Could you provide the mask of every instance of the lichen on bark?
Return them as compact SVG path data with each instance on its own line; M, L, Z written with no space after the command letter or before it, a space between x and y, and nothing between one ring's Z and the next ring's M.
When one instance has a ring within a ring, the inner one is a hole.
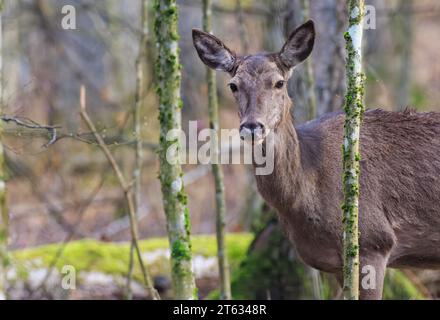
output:
M343 239L344 261L343 271L344 287L344 299L359 299L359 228L358 224L359 216L359 200L360 190L359 186L360 162L359 142L360 138L360 129L364 107L363 101L364 93L364 75L362 71L362 49L363 21L365 9L364 0L349 0L349 26L348 30L344 35L346 43L347 59L346 63L347 83L347 90L344 109L345 113L344 134L344 139L342 147L343 157L343 179L344 201L342 206L343 216Z
M178 34L178 8L175 0L155 0L154 9L155 13L154 32L157 45L156 76L157 85L156 90L159 100L160 144L158 152L160 161L160 169L159 176L163 197L164 209L167 220L167 229L171 250L172 281L176 299L196 299L196 289L192 266L190 232L189 213L186 202L186 196L183 189L182 177L182 170L179 163L172 164L167 161L167 151L169 146L178 144L178 141L167 141L166 136L171 129L181 129L181 114L182 102L180 97L181 75L181 66L179 61Z

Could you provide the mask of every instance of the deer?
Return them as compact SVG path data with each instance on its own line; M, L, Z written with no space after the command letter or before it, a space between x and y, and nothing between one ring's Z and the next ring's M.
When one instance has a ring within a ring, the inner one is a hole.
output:
M228 73L231 78L228 84L238 106L240 137L251 137L252 143L264 143L268 130L274 134L274 166L272 174L255 176L258 190L268 204L276 210L284 230L304 263L321 271L335 275L339 285L343 286L342 204L343 200L341 147L343 139L344 112L331 113L297 126L290 112L293 103L289 96L286 84L297 66L307 59L312 52L316 34L313 20L309 20L292 32L279 52L248 55L238 55L212 34L196 29L192 29L193 43L202 62L210 68ZM359 206L360 254L360 269L369 266L374 272L373 283L366 287L360 285L360 299L381 299L386 268L425 268L436 269L440 267L440 149L440 113L430 112L416 112L411 109L395 112L378 109L369 109L364 112L360 136L360 193Z

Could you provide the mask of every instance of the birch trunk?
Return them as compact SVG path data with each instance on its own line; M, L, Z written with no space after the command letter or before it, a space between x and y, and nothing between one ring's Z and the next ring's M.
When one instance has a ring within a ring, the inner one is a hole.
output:
M347 31L344 36L346 41L347 59L346 65L347 81L347 92L344 110L346 115L344 127L343 158L343 178L344 202L342 206L343 216L343 236L344 264L343 268L344 290L344 298L348 300L355 300L359 299L359 230L358 226L360 158L359 147L360 129L362 116L364 109L363 103L364 85L364 75L362 71L362 47L364 12L365 8L364 0L349 0L349 26Z
M226 209L224 187L222 167L219 163L219 150L218 133L219 129L218 108L218 102L216 88L216 81L215 72L207 67L208 99L209 121L211 129L215 130L216 136L211 141L211 150L213 150L212 159L215 159L212 164L212 169L215 182L216 206L216 224L217 246L217 253L219 270L220 286L220 298L224 300L231 300L230 274L229 265L227 257L227 250L225 244L225 213ZM203 0L203 27L206 32L212 33L212 5L211 0Z
M155 24L154 29L157 46L156 77L157 85L157 92L159 99L160 143L159 151L160 165L160 171L159 175L163 197L164 209L167 220L167 228L171 251L172 280L176 299L197 299L197 293L192 266L192 257L190 235L190 220L186 194L183 189L182 170L179 162L167 161L167 153L169 149L175 147L178 153L181 147L178 140L167 141L167 134L173 129L181 130L181 112L182 104L180 93L181 79L178 42L178 8L175 0L155 0Z

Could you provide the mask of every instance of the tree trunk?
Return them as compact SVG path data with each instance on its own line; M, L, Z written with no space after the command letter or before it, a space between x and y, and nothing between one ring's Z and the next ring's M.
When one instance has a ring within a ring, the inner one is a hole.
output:
M265 2L266 10L270 12L270 15L267 15L266 20L266 28L265 30L266 34L264 40L264 45L265 49L275 52L281 49L285 41L285 37L283 33L283 26L284 22L282 18L282 13L285 8L285 0L274 0Z
M289 94L293 97L294 106L292 111L295 116L295 120L299 123L314 119L317 115L316 99L314 75L313 64L313 57L309 57L304 63L296 67L291 80L289 82ZM310 8L308 0L293 0L286 3L286 19L284 26L285 37L287 38L294 29L306 21L310 19Z
M166 160L169 147L176 147L176 158L181 147L179 141L167 141L167 134L172 130L181 130L181 113L182 103L180 95L181 77L178 49L178 8L175 0L155 0L155 36L157 44L156 78L157 84L157 92L159 99L160 145L159 149L160 167L159 175L163 197L164 209L167 220L167 228L171 251L172 280L176 299L197 299L197 293L192 266L192 257L190 235L190 222L189 211L187 207L187 196L183 188L182 171L180 163Z
M314 63L316 89L317 111L318 116L328 112L340 110L343 105L343 99L345 88L345 80L344 67L345 63L344 50L344 42L340 35L344 32L346 12L346 0L320 0L310 2L311 17L317 22L317 38L313 55Z
M123 5L120 0L107 0L105 3L107 7L108 16L108 30L112 37L109 45L112 58L111 67L112 75L112 86L118 90L111 90L112 94L112 99L119 102L124 103L126 98L127 91L126 90L126 84L124 74L124 60L126 59L124 55L125 48L124 47L123 39L120 33L119 33L123 26L121 14Z
M210 158L215 159L212 164L212 169L215 182L216 206L216 224L217 246L217 253L219 270L220 284L220 293L221 299L227 300L231 300L230 273L227 255L227 250L225 246L225 214L226 208L223 175L222 169L219 163L219 150L218 133L219 129L218 108L218 102L216 88L216 76L214 70L207 68L208 98L209 121L211 129L215 130L215 136L211 141L211 145L213 152ZM212 5L211 0L203 0L203 27L205 32L212 33Z
M317 114L316 111L316 103L315 86L313 70L313 57L311 56L305 62L305 66L304 79L306 90L306 99L307 103L306 107L308 112L307 113L307 120L311 120L315 118ZM310 9L308 0L301 0L301 8L303 19L305 21L310 20Z
M7 295L6 293L7 267L9 263L7 249L9 233L9 217L6 202L6 170L3 145L2 140L2 123L0 123L0 300L5 299ZM0 102L1 114L4 114L4 99L3 94L4 90L3 85L3 56L2 52L3 44L3 32L2 25L3 21L2 17L4 2L0 0Z
M236 9L238 28L239 32L239 36L242 47L242 52L246 52L245 53L249 52L249 44L248 35L246 32L246 28L245 24L242 0L236 0Z
M143 142L142 135L142 117L141 115L144 109L147 85L146 66L148 59L147 55L148 51L149 24L148 19L149 0L142 0L141 9L141 36L139 46L139 53L136 62L136 84L135 101L133 111L133 123L135 138L135 167L133 171L133 182L134 180L133 188L136 212L137 217L140 215L139 209L141 198L141 182L143 159L143 150L142 146Z
M413 38L412 15L413 17L412 9L413 5L411 0L400 0L399 10L402 14L394 19L397 19L397 24L395 24L395 32L398 33L396 37L398 42L398 51L400 54L400 63L398 75L399 75L396 93L397 110L402 110L410 106L411 88L412 52Z
M363 101L364 87L364 75L362 71L362 49L363 27L365 5L363 0L349 0L349 26L348 31L343 35L346 41L347 59L346 65L347 85L347 92L344 110L346 115L344 127L343 158L343 178L344 202L342 207L343 213L343 249L344 265L343 269L344 291L344 299L356 300L359 299L359 233L358 224L360 159L359 146L361 120L364 109Z
M132 174L133 178L133 201L136 219L134 222L137 223L140 216L141 189L142 167L143 163L142 132L141 115L144 105L146 90L146 77L145 73L147 60L148 40L149 29L148 20L148 0L142 0L140 4L141 14L141 34L139 44L139 51L135 66L136 70L136 88L133 109L133 128L135 139L134 153L135 161ZM126 296L130 301L132 297L131 286L131 277L133 273L134 245L132 242L130 253L130 261L126 287L127 291Z

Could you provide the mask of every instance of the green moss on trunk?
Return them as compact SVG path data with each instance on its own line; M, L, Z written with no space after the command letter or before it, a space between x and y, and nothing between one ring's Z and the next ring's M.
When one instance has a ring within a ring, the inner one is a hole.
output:
M156 90L159 100L160 142L159 152L160 164L160 171L159 175L163 197L164 208L167 220L167 228L170 244L172 248L171 256L172 274L172 281L177 299L195 299L195 284L192 267L189 214L186 202L186 196L183 189L182 170L180 164L173 164L167 161L167 151L172 143L179 150L180 146L178 141L167 141L166 137L170 130L181 129L181 114L182 102L180 97L181 75L181 66L179 62L178 33L178 8L175 0L155 0L154 8L155 12L154 34L157 45L156 76L157 85Z
M361 53L362 33L364 13L364 0L350 0L348 13L350 18L348 31L344 35L346 43L347 59L346 63L347 83L347 91L344 109L345 113L344 136L344 141L342 146L343 158L343 179L344 201L342 206L343 216L343 237L344 259L343 275L344 281L344 299L359 299L359 228L358 224L359 204L359 188L360 160L359 145L361 121L364 110L363 100L364 94L364 76L362 72L362 57Z

